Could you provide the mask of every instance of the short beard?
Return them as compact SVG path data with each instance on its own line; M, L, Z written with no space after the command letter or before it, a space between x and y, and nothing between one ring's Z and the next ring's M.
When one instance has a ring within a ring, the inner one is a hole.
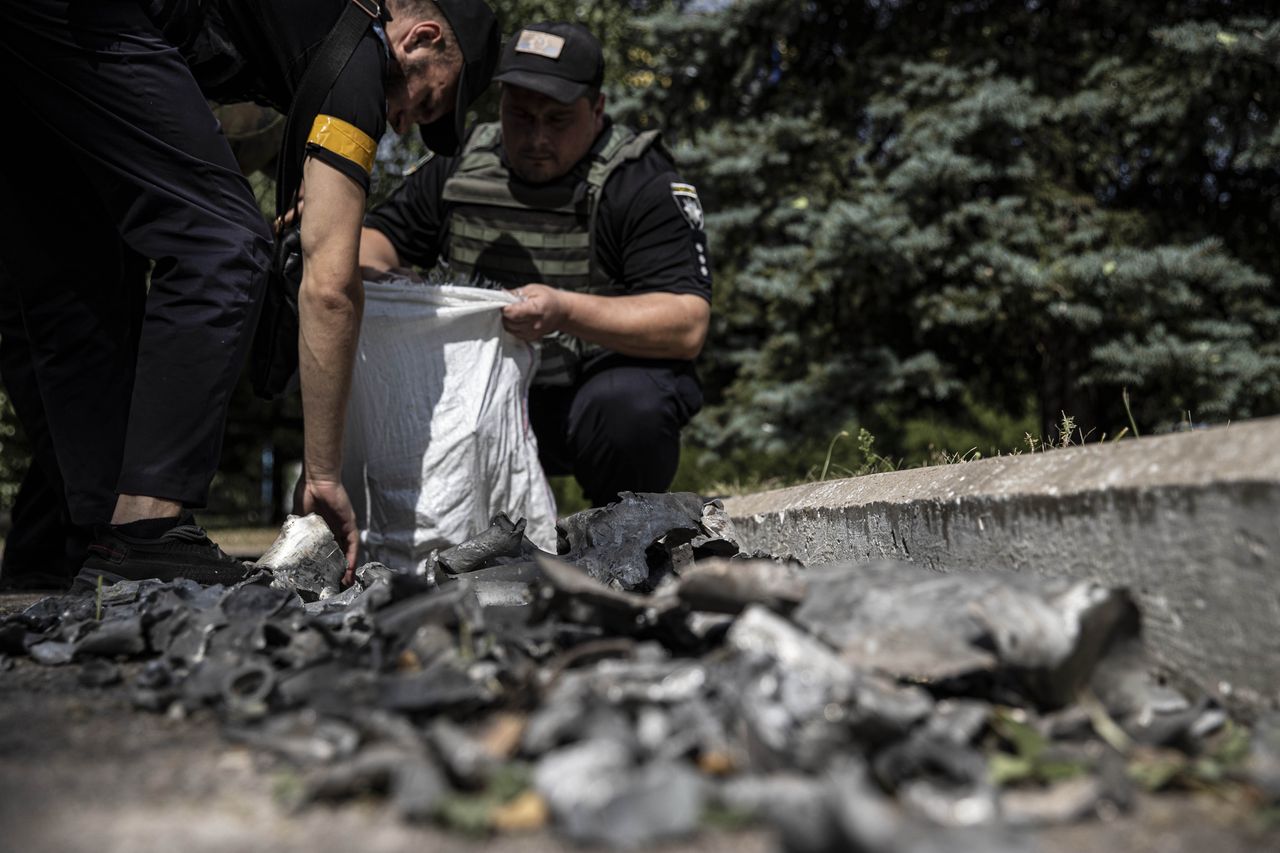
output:
M386 82L386 93L388 101L392 100L393 95L403 99L407 101L408 77L422 72L427 66L427 60L407 60L407 66L402 64L393 57L390 62Z

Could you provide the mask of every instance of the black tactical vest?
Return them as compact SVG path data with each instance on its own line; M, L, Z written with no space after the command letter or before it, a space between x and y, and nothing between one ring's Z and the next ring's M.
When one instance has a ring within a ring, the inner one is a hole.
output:
M545 185L528 185L511 175L500 154L501 137L500 124L478 125L463 150L457 169L444 185L443 198L449 207L440 251L454 273L482 277L510 287L540 282L557 288L606 295L624 292L600 269L595 259L594 238L598 206L603 187L616 168L643 155L652 145L662 145L658 130L639 134L614 124L607 127L590 152L567 176ZM543 339L541 364L534 384L564 385L573 383L583 358L602 349L573 337L556 333Z

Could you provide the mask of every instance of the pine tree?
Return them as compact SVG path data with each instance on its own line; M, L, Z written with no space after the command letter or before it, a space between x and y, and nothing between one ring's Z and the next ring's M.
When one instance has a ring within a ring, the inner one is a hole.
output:
M1266 3L1205 2L1126 5L1065 2L782 3L775 0L741 0L701 13L668 13L647 20L642 68L630 73L636 120L668 126L684 168L703 194L716 264L715 326L704 369L713 404L701 420L700 440L720 454L739 449L783 452L827 438L852 420L897 428L916 417L996 410L1013 419L1031 412L1046 432L1065 410L1086 433L1115 435L1128 421L1121 394L1128 387L1141 429L1165 428L1186 417L1211 422L1280 410L1280 320L1273 283L1280 233L1277 170L1280 22Z

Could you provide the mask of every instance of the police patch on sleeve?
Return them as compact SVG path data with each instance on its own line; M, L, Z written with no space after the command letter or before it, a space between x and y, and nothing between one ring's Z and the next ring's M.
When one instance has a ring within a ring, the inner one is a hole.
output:
M699 231L703 230L704 224L704 217L702 207L695 187L685 183L671 183L672 197L681 213L692 229Z

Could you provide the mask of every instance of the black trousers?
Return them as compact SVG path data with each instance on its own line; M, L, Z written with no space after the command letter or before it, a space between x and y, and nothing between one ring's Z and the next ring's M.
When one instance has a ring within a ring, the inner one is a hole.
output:
M24 586L46 588L71 579L79 569L87 553L91 530L72 523L66 503L61 474L52 445L33 369L30 344L27 339L15 288L5 286L0 276L0 377L31 445L29 465L10 511L12 526L6 538L0 570L0 586Z
M136 3L113 0L28 0L0 5L0 78L8 83L12 145L0 161L0 269L3 286L15 288L30 349L31 366L72 519L83 526L108 521L118 492L203 505L218 461L228 402L246 356L270 257L270 236L252 193L188 67ZM154 261L147 284L137 258Z
M593 506L602 506L617 499L619 491L662 492L669 487L678 468L681 430L703 406L699 382L687 368L635 359L589 371L574 385L565 387L534 387L529 394L530 418L538 442L541 465L549 476L572 474Z

